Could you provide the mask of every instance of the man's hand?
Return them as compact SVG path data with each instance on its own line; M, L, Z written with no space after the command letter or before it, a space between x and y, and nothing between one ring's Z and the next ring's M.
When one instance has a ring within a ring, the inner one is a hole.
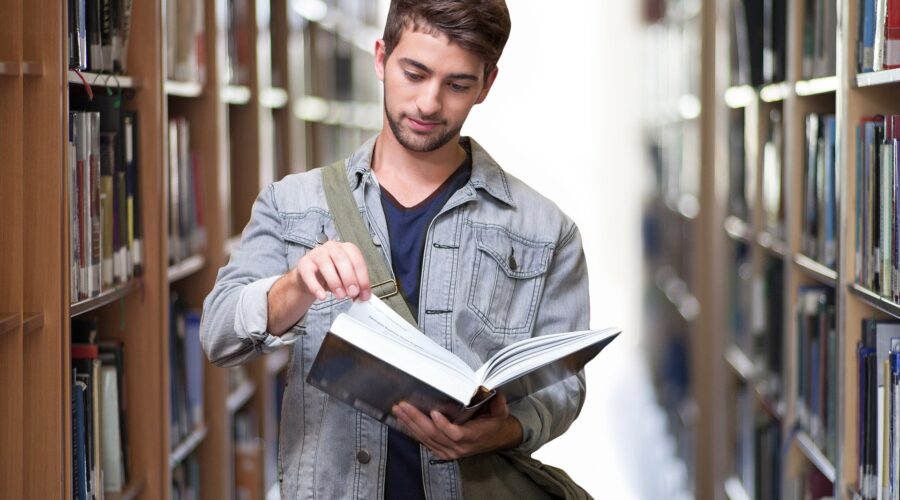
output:
M371 294L369 278L366 263L361 252L354 244L332 241L328 241L313 249L301 258L294 270L297 282L304 291L314 296L319 300L325 300L327 292L331 292L338 300L347 297L354 299L368 300Z
M367 267L361 252L354 244L332 241L328 241L307 252L292 270L287 273L273 285L268 294L267 331L275 335L281 335L295 324L304 315L315 300L324 300L330 291L338 300L347 297L354 299L368 300L372 294Z
M521 444L523 431L518 419L510 415L504 395L500 394L492 399L487 414L471 420L462 425L454 425L437 411L432 411L430 418L408 403L403 402L393 407L393 412L408 434L431 450L441 460L452 460L497 450L509 449Z

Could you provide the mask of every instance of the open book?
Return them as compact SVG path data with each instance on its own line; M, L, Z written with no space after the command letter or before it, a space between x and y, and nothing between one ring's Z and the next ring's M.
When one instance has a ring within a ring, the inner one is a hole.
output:
M498 391L504 394L510 403L575 374L621 332L617 328L552 334L529 338L505 347L495 354L477 370L473 370L461 359L424 335L375 296L365 302L355 301L348 312L338 315L325 337L307 378L307 382L332 396L389 425L396 425L390 408L404 400L427 414L435 408L456 424L469 419Z

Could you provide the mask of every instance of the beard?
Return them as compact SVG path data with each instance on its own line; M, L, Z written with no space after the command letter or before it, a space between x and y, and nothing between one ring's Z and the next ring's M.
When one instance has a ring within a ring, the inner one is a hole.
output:
M385 115L391 130L396 139L404 148L417 153L429 153L441 148L455 138L461 132L462 124L448 127L447 122L439 117L417 117L413 119L428 122L438 122L442 125L429 133L418 133L402 125L404 118L408 115L401 113L394 117L387 105L387 95L384 100Z

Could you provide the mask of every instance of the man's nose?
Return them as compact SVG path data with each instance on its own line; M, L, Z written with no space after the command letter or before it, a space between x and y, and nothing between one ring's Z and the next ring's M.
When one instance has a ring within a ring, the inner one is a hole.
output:
M422 91L417 100L417 107L423 118L433 117L438 116L442 108L441 99L441 84L437 81L423 87Z

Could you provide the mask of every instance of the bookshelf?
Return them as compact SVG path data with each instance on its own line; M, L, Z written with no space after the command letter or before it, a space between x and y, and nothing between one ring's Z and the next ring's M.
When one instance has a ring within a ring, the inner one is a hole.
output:
M173 481L195 473L201 499L234 497L235 414L255 411L256 433L267 449L259 451L256 492L260 498L277 483L274 456L278 419L275 391L291 361L288 350L246 366L247 379L231 388L229 370L203 365L202 420L180 442L172 443L171 413L170 300L177 296L186 308L198 310L249 217L251 203L264 185L288 173L303 171L350 150L380 124L380 90L371 81L372 47L378 35L379 13L375 2L322 2L324 17L312 20L299 1L153 0L133 3L125 73L68 70L68 10L73 3L47 0L0 0L0 103L11 123L0 136L0 153L7 159L0 185L0 229L9 236L0 251L0 375L6 388L0 410L0 483L9 498L72 498L77 464L73 458L73 321L94 320L100 341L122 343L124 375L119 381L128 397L124 426L128 431L128 481L108 499L170 498ZM121 98L121 110L137 113L135 147L143 261L140 274L103 287L98 294L72 301L69 291L75 277L70 272L74 196L68 181L70 110L86 99L86 82L95 95ZM170 251L179 243L172 234L170 120L178 118L188 123L190 162L196 166L193 194L206 239L192 252L172 258ZM204 70L194 79L170 72L167 50L180 25L169 21L176 8L198 7ZM239 82L228 80L229 9L237 2L243 6L235 20L243 31L246 78ZM303 102L317 99L328 104L329 113L307 121L297 110ZM314 37L342 40L338 45L311 50Z
M900 320L900 303L861 283L856 274L867 257L855 247L857 235L863 232L858 213L865 187L857 185L857 159L865 153L857 139L857 127L866 116L898 114L898 69L859 73L860 2L848 0L799 2L779 1L710 0L698 2L704 19L713 19L691 34L701 46L700 71L711 80L700 95L700 122L713 125L698 138L701 154L697 169L709 178L697 185L698 214L681 238L668 239L650 231L649 276L656 276L659 256L664 255L669 267L679 270L687 234L698 235L687 251L697 258L705 254L705 269L723 271L695 274L690 286L708 328L702 330L669 313L666 302L647 301L655 334L665 342L665 332L684 331L697 343L705 344L707 357L687 360L690 373L700 373L699 364L715 360L726 369L706 368L707 373L722 373L724 388L695 377L684 390L697 402L699 418L709 423L710 440L695 439L697 448L683 457L708 473L694 476L697 498L785 498L831 496L845 499L858 498L862 438L860 372L857 347L863 339L863 320ZM687 1L647 2L650 32L685 26L665 11L683 11ZM657 179L678 177L682 164L659 152L658 143L651 142L650 157ZM645 213L665 230L667 197L662 189ZM745 42L735 28L738 8L747 19L771 20L771 25L753 27ZM699 71L688 64L667 82L689 77ZM648 131L671 125L672 121L649 120ZM804 33L818 30L815 44L804 43ZM771 66L783 54L784 69ZM668 109L652 100L650 110ZM718 462L703 461L704 454L720 458ZM666 364L651 356L659 371ZM660 62L650 60L650 72Z

